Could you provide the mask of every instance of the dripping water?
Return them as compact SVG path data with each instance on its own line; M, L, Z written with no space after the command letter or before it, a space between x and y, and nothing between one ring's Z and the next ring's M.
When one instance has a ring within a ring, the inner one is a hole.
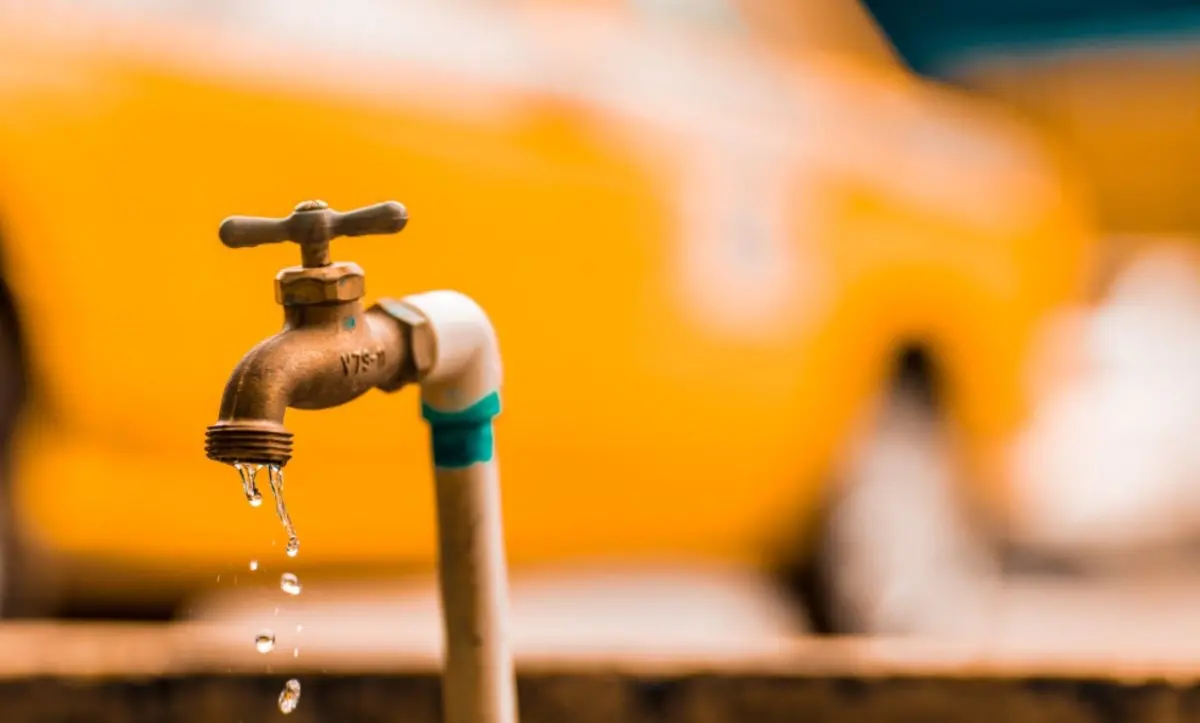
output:
M300 594L302 588L297 576L291 573L284 573L281 577L280 587L284 592L294 596Z
M287 510L283 494L284 476L282 467L272 464L268 466L270 489L275 500L276 512L287 535L286 555L296 558L299 548L299 541ZM246 499L253 508L262 505L262 497L256 485L257 476L263 466L238 462L233 465L238 472ZM278 697L278 708L284 714L290 714L297 708L301 691L299 680L289 679ZM269 630L264 630L255 637L255 649L263 655L274 650L276 642L274 633ZM283 592L293 596L301 594L301 586L297 576L291 573L284 573L281 578L280 586ZM251 571L258 571L258 560L250 560L249 567ZM294 647L293 658L298 657L300 648ZM302 630L302 625L296 625L297 634ZM274 614L278 616L279 608L275 607Z
M280 711L284 714L290 714L296 709L301 695L301 689L299 681L290 678L286 683L278 698L278 706Z
M257 507L261 505L262 499L256 485L256 477L262 465L252 465L241 463L235 463L234 466L238 472L242 483L244 493L249 504L253 507Z
M269 482L275 501L277 514L284 528L288 538L286 553L289 557L295 557L298 552L299 542L284 501L284 473L280 466L272 464L268 466Z
M275 635L269 630L264 630L257 635L255 639L255 648L259 653L264 654L271 652L274 648L275 644Z

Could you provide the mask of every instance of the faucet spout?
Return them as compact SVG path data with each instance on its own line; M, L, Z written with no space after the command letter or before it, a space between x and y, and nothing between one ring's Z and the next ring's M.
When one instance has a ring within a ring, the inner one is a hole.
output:
M286 411L298 382L298 376L287 362L301 346L298 334L282 331L258 343L240 360L230 376L223 391L218 419L222 421L242 420L267 422L282 425Z
M252 348L238 363L225 386L217 422L207 429L206 452L211 459L229 464L244 463L285 466L292 455L292 434L282 425L287 408L320 410L345 404L376 387L392 390L414 375L401 322L376 308L363 311L361 303L356 300L324 305L298 305L285 308L285 328Z

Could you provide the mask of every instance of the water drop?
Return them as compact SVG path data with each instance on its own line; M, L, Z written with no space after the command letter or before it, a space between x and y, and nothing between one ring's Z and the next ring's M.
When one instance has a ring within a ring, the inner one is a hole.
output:
M303 625L301 624L297 624L296 628L296 632L299 633L303 631Z
M275 643L275 636L270 630L265 630L256 636L255 641L256 650L260 653L265 654L273 650Z
M256 560L251 560L249 563L249 569L252 571L257 571L258 567L258 561Z
M294 648L293 655L294 658L298 658L299 654L299 650L298 648Z
M221 575L219 573L216 577L216 582L219 583L221 579Z
M284 573L281 578L281 589L285 592L291 595L299 595L301 591L301 585L296 575L289 573Z
M238 472L242 483L244 493L249 504L253 507L257 507L261 505L262 499L256 485L256 478L257 474L261 468L261 465L252 466L241 463L235 463L234 466Z
M290 714L296 709L301 693L300 683L295 678L287 681L279 696L278 703L279 710L284 714Z
M295 557L298 552L299 542L293 524L287 511L284 499L284 474L282 468L277 465L268 465L269 482L276 504L276 511L288 537L286 550L289 557Z

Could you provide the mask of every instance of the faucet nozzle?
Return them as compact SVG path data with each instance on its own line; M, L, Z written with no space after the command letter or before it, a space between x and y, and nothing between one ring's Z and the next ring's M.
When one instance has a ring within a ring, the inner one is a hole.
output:
M280 424L269 420L221 420L206 429L206 454L210 459L228 464L249 463L284 467L291 458L293 435Z

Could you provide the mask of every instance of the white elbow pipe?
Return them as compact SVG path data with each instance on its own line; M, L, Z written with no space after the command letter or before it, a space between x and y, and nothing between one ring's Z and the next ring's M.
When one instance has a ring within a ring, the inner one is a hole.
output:
M499 391L501 380L501 367L495 331L488 317L476 302L466 295L452 291L434 291L405 297L401 302L418 312L427 323L432 349L419 378L423 405L449 413L459 412Z
M445 723L515 723L517 719L514 674L509 640L507 575L497 465L491 419L500 411L501 366L495 331L484 311L469 297L454 291L435 291L379 303L396 317L407 321L413 330L412 349L421 390L422 414L430 425L437 501L440 587L444 632L443 706Z

